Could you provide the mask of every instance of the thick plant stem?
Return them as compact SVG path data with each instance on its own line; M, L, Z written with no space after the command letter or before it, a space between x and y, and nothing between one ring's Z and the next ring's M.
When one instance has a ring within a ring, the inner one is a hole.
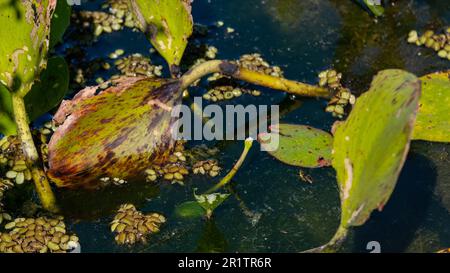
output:
M329 98L333 95L325 88L285 79L272 76L242 68L237 65L227 61L219 60L212 60L201 64L193 68L184 74L181 78L182 85L180 89L184 90L197 80L206 75L213 73L221 73L228 76L254 84L282 91L295 95L309 97L318 97Z
M332 239L326 244L322 246L312 249L303 252L308 253L334 253L338 251L347 237L348 233L348 228L341 226L339 226L339 227Z
M206 192L206 194L209 194L214 192L221 188L230 182L231 180L235 175L243 163L253 143L253 138L249 138L245 140L245 146L242 154L241 155L239 159L228 174L217 184Z
M29 126L26 110L23 98L16 94L13 94L12 98L14 117L17 127L17 132L21 143L27 166L31 171L33 180L42 205L45 209L53 212L57 212L56 200L44 171L42 170L38 153L33 141L31 132Z

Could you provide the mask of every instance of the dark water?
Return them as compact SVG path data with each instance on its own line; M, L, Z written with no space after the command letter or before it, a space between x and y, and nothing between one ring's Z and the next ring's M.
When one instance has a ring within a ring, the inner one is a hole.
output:
M205 189L220 180L193 176L188 179L185 187L166 184L152 185L142 183L96 192L59 192L59 196L73 230L79 235L83 252L180 252L203 251L248 252L297 252L324 244L332 237L338 225L340 212L338 191L333 168L305 170L315 181L311 186L298 179L298 169L281 164L255 147L233 182L234 195L217 209L214 219L210 221L177 219L173 212L176 205L192 198L193 188ZM401 68L420 75L450 67L449 62L441 60L429 50L410 45L404 41L410 29L438 28L450 24L450 6L447 1L395 1L395 6L389 7L386 16L376 21L351 0L195 0L193 6L194 22L210 25L219 20L225 21L225 27L214 29L201 41L219 48L218 59L236 59L242 54L260 52L266 60L283 68L286 77L310 83L316 83L317 72L333 66L344 74L344 83L356 93L364 92L377 71L389 68ZM449 145L436 143L414 142L394 194L382 213L375 212L367 224L352 231L342 251L365 252L368 241L379 241L383 252L431 252L450 246L450 166ZM145 212L157 211L167 216L168 222L159 234L153 236L148 245L130 248L116 246L109 225L118 206L124 202L132 203ZM282 103L283 107L299 104L282 117L282 122L305 124L329 130L334 120L322 110L326 102L313 99L293 101L278 92L269 91L259 98L244 96L232 103L274 104ZM104 35L89 49L87 58L105 57L119 47L129 53L142 53L149 56L150 44L142 34L126 30ZM238 157L244 144L231 142L224 145L218 158L225 169L229 169ZM253 221L244 214L243 207L262 215L258 221ZM85 4L82 8L97 9L101 0ZM153 62L164 64L154 53L151 57ZM234 33L226 34L226 26L234 28Z

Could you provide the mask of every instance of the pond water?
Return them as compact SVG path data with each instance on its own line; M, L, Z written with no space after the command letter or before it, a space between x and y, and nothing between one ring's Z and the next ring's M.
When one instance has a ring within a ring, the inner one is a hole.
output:
M94 192L59 190L57 194L71 230L79 235L83 252L181 252L204 251L229 252L298 252L324 244L332 237L338 225L340 216L339 195L333 168L303 170L315 180L313 184L302 182L298 176L299 169L282 164L254 146L244 165L233 180L233 195L216 210L212 220L197 219L191 220L177 218L174 214L175 205L192 199L193 188L206 189L221 179L190 176L183 186L166 183L150 184L145 182L110 188ZM218 48L218 59L236 59L247 53L260 53L269 63L281 66L288 78L310 83L317 83L317 73L332 66L344 74L344 84L357 94L364 92L377 71L389 68L401 68L419 75L450 68L449 62L438 58L432 51L406 44L406 34L412 29L438 28L450 24L450 6L447 1L395 1L395 5L388 8L386 16L376 21L351 0L196 0L193 4L193 16L196 23L207 25L223 20L225 27L212 28L207 36L196 40ZM367 252L366 246L369 241L379 241L382 252L432 252L450 246L450 145L414 141L394 194L382 212L375 212L364 226L352 230L342 250L346 252ZM109 227L115 211L121 203L132 203L143 212L160 212L168 218L160 233L152 236L148 244L131 247L117 246ZM278 92L265 89L261 97L244 96L227 103L244 104L280 104L289 110L282 117L281 122L306 124L329 131L334 119L323 111L327 101L312 99L292 99ZM127 54L140 53L150 56L153 63L165 65L163 60L155 54L148 53L151 46L142 33L126 30L102 35L99 40L87 48L86 60L100 57L105 58L117 48L123 48ZM241 153L243 142L208 143L220 145L221 151L218 158L224 170L221 175L230 169ZM76 9L100 9L101 1L91 1ZM97 76L108 78L112 72L102 72L89 80L92 85ZM246 217L245 209L261 215L258 219ZM66 37L69 48L73 42L70 29ZM226 27L232 27L236 32L227 33Z

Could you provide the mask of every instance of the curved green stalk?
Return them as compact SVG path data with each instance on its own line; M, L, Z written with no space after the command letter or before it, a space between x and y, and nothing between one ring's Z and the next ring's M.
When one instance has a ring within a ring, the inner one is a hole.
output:
M38 194L43 207L48 210L54 212L58 211L56 204L56 200L44 171L42 170L38 153L33 140L28 121L25 105L23 98L17 93L12 94L12 102L15 122L17 126L17 131L22 147L23 152L26 160L27 166L31 171L33 180Z
M214 192L221 188L230 182L231 180L235 175L243 163L253 143L253 139L252 138L248 138L245 140L245 144L243 152L240 157L239 159L228 174L217 184L206 192L205 194L209 194Z
M285 79L272 76L242 68L235 64L227 61L219 60L211 60L196 66L184 74L181 78L181 91L186 89L197 80L206 75L213 73L219 73L254 84L286 92L295 95L309 97L316 97L329 98L333 95L325 88Z

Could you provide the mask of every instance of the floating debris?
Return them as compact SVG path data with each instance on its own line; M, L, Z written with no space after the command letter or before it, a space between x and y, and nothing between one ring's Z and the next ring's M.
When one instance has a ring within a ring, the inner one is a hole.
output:
M115 240L118 244L122 245L125 244L132 245L138 242L146 243L147 236L150 234L159 232L161 226L166 220L163 215L156 213L152 213L145 215L136 209L134 205L130 204L123 204L119 209L117 214L111 224L111 231L116 233Z
M434 32L433 30L428 30L423 33L423 35L419 36L418 32L415 30L410 31L408 35L407 42L412 44L416 44L418 46L424 46L433 49L437 54L441 58L450 60L450 27L447 27L443 32L439 34Z
M79 240L77 236L67 234L66 227L63 221L63 217L52 218L42 217L37 218L18 218L13 221L6 224L5 229L9 232L0 233L0 252L5 253L45 253L49 252L56 253L62 253L69 252L79 246Z
M319 75L319 84L321 87L325 87L329 88L331 92L335 94L331 99L328 104L325 110L327 112L332 113L333 117L343 118L345 114L345 109L348 105L352 105L356 102L356 98L349 89L343 87L341 83L342 74L332 69L331 69L320 72Z
M311 176L307 174L302 170L300 170L299 173L299 178L304 182L311 184L313 183L313 180Z

